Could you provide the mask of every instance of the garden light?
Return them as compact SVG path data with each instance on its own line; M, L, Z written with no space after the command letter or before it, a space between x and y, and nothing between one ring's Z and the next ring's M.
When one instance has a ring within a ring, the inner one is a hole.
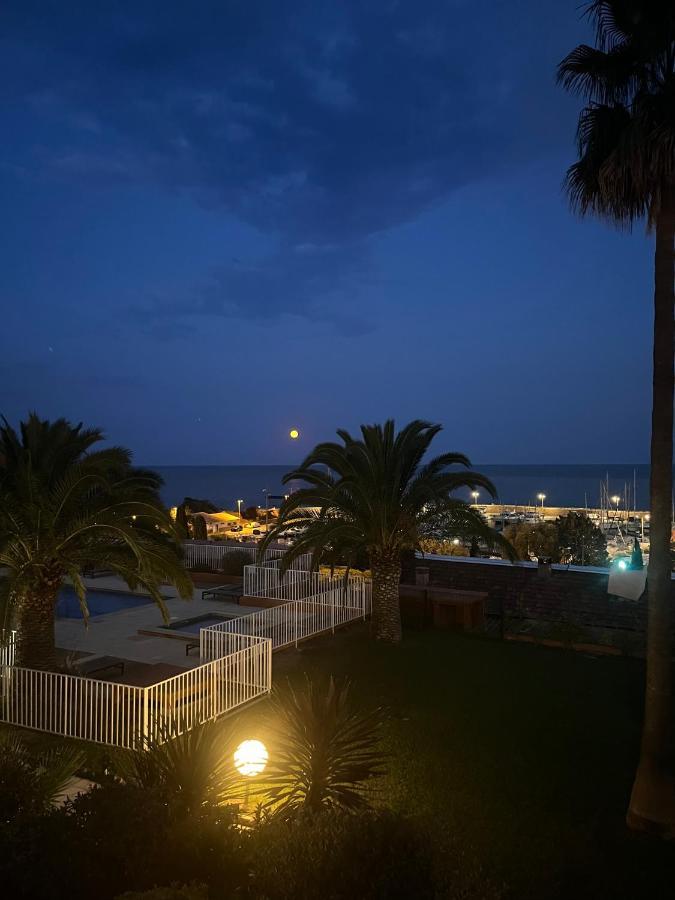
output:
M239 773L250 778L263 772L267 764L269 756L267 749L261 741L253 739L243 741L236 749L234 755L234 764Z

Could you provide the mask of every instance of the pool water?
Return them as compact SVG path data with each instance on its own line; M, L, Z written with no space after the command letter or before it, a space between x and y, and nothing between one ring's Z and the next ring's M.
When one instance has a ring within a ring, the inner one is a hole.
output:
M87 604L90 616L94 617L147 605L153 602L150 597L121 593L93 590L89 589L87 593ZM56 615L61 618L82 619L82 614L77 596L73 588L65 587L59 593L56 610Z

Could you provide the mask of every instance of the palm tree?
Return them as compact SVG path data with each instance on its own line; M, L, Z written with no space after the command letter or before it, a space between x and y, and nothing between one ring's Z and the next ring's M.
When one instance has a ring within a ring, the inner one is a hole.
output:
M96 450L90 449L104 438L100 430L73 426L62 418L51 423L31 414L18 433L4 420L0 432L0 568L5 570L0 586L4 602L6 628L11 625L18 628L16 663L23 666L49 669L55 666L54 622L58 593L67 577L73 584L86 622L88 614L83 572L92 567L109 570L122 577L130 588L143 587L165 613L160 587L163 582L173 583L184 597L191 596L192 584L181 563L179 547L171 520L159 497L161 479L153 472L132 467L130 452L118 447Z
M640 759L630 802L628 821L633 826L675 830L675 783L668 768L671 721L672 664L671 627L671 561L670 556L673 441L674 246L675 236L675 8L672 3L643 0L594 0L586 9L596 28L596 47L578 46L559 64L558 79L567 89L582 95L587 103L579 117L578 136L579 159L567 172L567 188L573 208L582 214L593 213L625 227L646 216L648 228L655 233L655 276L650 506L651 514L650 555L648 573L648 643L645 711Z
M349 564L366 550L373 579L373 630L377 638L392 642L401 640L399 596L402 551L417 549L429 523L438 521L439 517L454 517L462 537L476 536L493 544L500 541L508 550L508 544L489 528L480 514L465 502L449 495L455 490L480 487L495 497L495 488L485 476L473 471L448 471L453 466L471 467L468 458L460 453L444 453L424 463L423 459L441 426L414 420L397 433L392 419L383 425L361 426L361 439L356 439L343 429L337 432L343 444L328 442L317 445L298 469L284 476L284 482L303 481L308 485L291 494L281 506L277 523L262 543L262 550L271 542L294 529L301 529L300 535L282 559L282 571L301 553L312 552L312 565L317 568L323 556L331 558L337 549Z
M275 692L272 698L270 734L277 739L272 749L272 762L267 774L267 803L277 816L288 817L300 812L312 814L330 809L361 810L368 808L372 780L383 773L384 758L378 746L382 717L381 709L362 710L353 701L348 680L338 683L331 677L326 685L307 676L302 690L295 691L289 682L284 693Z

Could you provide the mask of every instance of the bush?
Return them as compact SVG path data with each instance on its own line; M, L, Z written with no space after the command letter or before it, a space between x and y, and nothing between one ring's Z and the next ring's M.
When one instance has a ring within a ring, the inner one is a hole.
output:
M118 896L115 900L208 900L208 888L204 885L195 883L190 885L172 885L168 887L160 887L140 892L128 892Z
M78 797L60 809L36 819L19 833L0 836L8 839L0 848L0 871L3 887L14 900L38 897L42 900L111 900L128 891L146 891L160 886L188 884L196 878L208 885L220 900L233 896L246 883L249 867L246 838L233 825L233 816L228 808L206 808L190 815L178 815L161 788L150 789L112 781Z
M356 815L332 811L313 816L303 816L287 822L276 819L259 827L253 836L253 896L279 900L289 899L326 900L375 900L379 898L429 898L434 896L431 854L423 834L408 820L387 812L367 812Z
M222 573L229 576L243 576L244 566L254 563L254 559L250 553L242 550L234 550L224 555L222 562L221 569Z

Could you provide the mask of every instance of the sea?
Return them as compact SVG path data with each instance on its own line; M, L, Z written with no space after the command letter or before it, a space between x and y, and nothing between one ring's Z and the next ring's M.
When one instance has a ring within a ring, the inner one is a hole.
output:
M490 477L497 489L499 502L506 504L539 505L537 494L546 494L545 505L568 507L600 507L601 482L609 486L609 496L617 495L622 498L620 506L644 510L648 508L649 486L649 466L644 464L576 465L536 464L524 465L476 464L474 469ZM186 497L207 500L220 508L236 510L239 498L243 501L242 506L264 506L266 493L277 497L299 487L298 483L284 485L282 479L291 467L287 465L269 466L150 466L164 478L163 499L167 505L178 505ZM478 503L490 501L486 494L478 497ZM279 500L269 499L270 506L279 504ZM635 483L635 500L632 492Z

